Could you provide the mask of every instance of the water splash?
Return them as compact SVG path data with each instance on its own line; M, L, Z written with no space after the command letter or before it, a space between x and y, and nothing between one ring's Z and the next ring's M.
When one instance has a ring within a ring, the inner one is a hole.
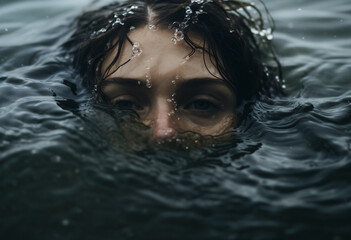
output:
M147 88L151 88L152 86L151 80L151 76L147 74L146 75L146 86Z

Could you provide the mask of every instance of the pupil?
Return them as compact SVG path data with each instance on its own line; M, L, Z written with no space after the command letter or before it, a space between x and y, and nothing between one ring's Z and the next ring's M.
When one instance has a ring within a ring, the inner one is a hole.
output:
M122 100L117 102L116 101L115 106L121 109L133 109L134 105L135 104L130 101Z
M210 108L211 107L211 103L207 102L209 101L203 100L198 100L194 102L194 105L195 109L204 110L206 110Z

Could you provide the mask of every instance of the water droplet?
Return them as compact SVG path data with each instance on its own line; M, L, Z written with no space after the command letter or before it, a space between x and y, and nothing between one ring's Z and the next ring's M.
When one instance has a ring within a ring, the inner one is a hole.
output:
M173 130L171 129L167 129L169 130L164 131L164 135L167 136L171 133L172 133Z
M173 110L167 114L169 115L167 116L171 116L175 114L175 111Z
M142 54L142 48L141 50L139 42L135 42L133 43L132 52L132 58L139 56Z
M273 36L274 35L270 34L266 36L267 40L272 40L273 38Z
M152 87L152 83L151 83L150 79L146 79L146 86L147 88L151 88Z
M172 80L171 82L174 86L176 84L176 80Z
M139 79L137 83L139 84L137 85L141 85L141 81Z
M187 62L190 58L189 54L188 57L187 55L185 59Z
M285 89L286 89L286 85L282 85L282 88Z
M167 99L167 102L171 103L172 101L172 99Z
M192 14L192 11L189 5L188 7L187 5L186 10L186 14L188 15Z
M108 30L105 28L103 28L99 30L95 33L96 36L102 33L104 33Z
M174 37L171 38L172 43L176 44L177 43L177 39Z
M115 21L112 25L113 26L120 24L120 25L124 25L124 24L121 20L121 19L117 17Z
M57 163L61 162L61 156L58 155L54 157L54 161Z
M63 219L62 222L63 227L64 226L68 226L70 223L69 219Z
M134 25L133 27L132 25L129 30L132 31L135 29Z
M156 25L150 24L148 27L149 29L154 31L158 29L157 28Z

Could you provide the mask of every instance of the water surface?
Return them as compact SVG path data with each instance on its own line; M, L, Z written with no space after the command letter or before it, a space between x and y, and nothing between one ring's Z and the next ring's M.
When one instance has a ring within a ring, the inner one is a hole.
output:
M70 57L61 46L68 40L74 29L73 22L84 10L104 5L111 1L65 1L0 0L0 239L245 239L328 239L333 240L350 239L351 209L351 57L351 2L347 0L328 1L324 0L269 0L265 1L276 23L273 41L283 65L287 97L263 100L254 104L250 115L231 135L231 141L220 141L203 149L180 144L179 149L149 147L130 141L137 134L131 129L122 131L126 119L121 117L116 120L116 114L90 104L90 94L80 83L80 78L70 64Z

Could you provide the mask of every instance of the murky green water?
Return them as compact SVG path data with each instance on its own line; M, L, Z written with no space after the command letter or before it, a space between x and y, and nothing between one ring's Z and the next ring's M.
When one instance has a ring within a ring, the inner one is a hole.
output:
M89 102L90 94L80 84L80 78L70 64L70 59L61 46L68 40L74 29L74 18L86 9L104 5L111 1L51 1L0 1L0 239L268 239L328 239L333 240L350 239L351 235L351 78L351 2L347 0L327 1L305 0L265 1L276 23L274 42L283 65L288 97L280 99L266 99L255 104L250 115L232 135L230 140L199 149L193 147L172 149L165 147L154 148L131 141L138 133L132 129L123 134L124 117L116 118L115 114L95 106Z

